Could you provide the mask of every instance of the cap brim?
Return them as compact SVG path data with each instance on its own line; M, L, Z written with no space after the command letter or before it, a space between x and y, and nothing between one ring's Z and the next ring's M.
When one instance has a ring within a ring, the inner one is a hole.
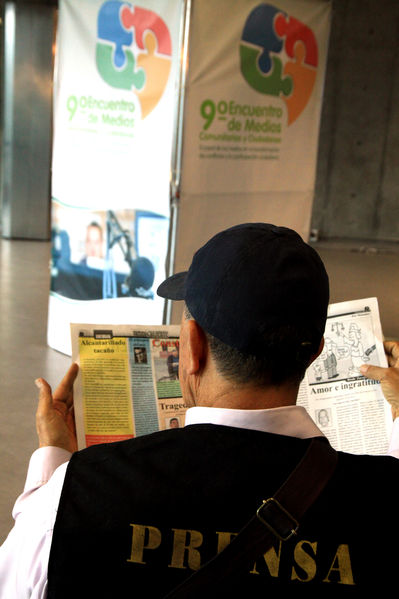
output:
M157 290L157 295L161 297L173 300L184 300L186 291L186 282L187 272L182 272L173 275L165 280L163 283L161 283Z

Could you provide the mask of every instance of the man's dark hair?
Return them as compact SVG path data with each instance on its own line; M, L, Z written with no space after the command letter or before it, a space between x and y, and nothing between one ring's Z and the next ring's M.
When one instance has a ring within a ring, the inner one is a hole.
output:
M219 373L228 380L241 384L249 384L260 387L277 386L288 383L295 385L300 383L310 362L311 357L319 348L305 341L309 336L305 330L299 330L297 326L283 325L276 329L267 331L264 335L264 346L261 356L249 355L229 346L215 337L204 331L212 355ZM194 319L185 306L185 319Z

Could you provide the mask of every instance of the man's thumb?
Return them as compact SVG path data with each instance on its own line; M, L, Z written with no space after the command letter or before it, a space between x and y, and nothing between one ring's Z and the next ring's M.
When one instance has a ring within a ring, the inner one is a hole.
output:
M386 373L387 369L377 366L369 365L363 364L365 365L360 366L360 372L365 376L370 379L378 381L381 381L384 377Z
M39 390L39 395L38 412L42 412L47 410L51 405L52 401L51 388L49 384L42 378L35 379L35 383Z

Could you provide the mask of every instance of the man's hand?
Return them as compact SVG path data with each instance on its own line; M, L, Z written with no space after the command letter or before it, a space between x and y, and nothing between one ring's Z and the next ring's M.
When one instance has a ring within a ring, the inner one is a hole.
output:
M386 399L391 405L393 419L399 416L399 342L395 341L386 341L384 344L384 348L388 359L389 367L385 368L369 365L362 365L360 368L361 373L368 378L378 381L380 381L382 390Z
M36 426L40 447L53 446L59 447L70 451L71 453L77 450L77 442L73 408L73 384L76 378L79 366L74 362L53 394L49 385L44 379L40 378L34 381L39 389L39 400L36 415Z

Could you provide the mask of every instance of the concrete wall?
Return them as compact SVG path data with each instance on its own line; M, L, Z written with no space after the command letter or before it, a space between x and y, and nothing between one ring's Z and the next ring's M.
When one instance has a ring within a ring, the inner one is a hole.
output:
M336 238L399 241L399 2L395 0L333 0L333 14L321 125L316 187L312 223L312 228L318 229L320 237L326 239Z

